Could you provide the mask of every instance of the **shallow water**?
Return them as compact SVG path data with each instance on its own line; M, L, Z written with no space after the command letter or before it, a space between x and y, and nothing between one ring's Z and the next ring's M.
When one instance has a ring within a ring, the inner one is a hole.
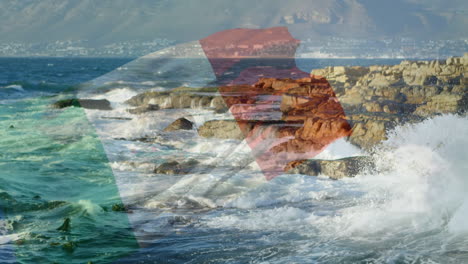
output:
M397 127L387 141L374 150L377 161L377 170L365 172L355 178L334 181L327 178L301 175L281 175L268 182L254 161L247 143L234 140L202 139L193 131L162 133L164 127L180 115L190 115L197 125L209 119L230 117L202 110L163 110L137 117L127 113L124 101L143 89L166 89L157 83L144 80L138 85L115 79L113 88L91 97L110 99L114 111L83 110L79 108L51 109L48 105L76 90L67 88L102 75L127 61L86 60L51 62L46 59L31 59L15 70L11 70L19 61L1 60L2 66L15 74L1 74L0 107L0 147L0 262L43 263L55 262L62 263L198 263L459 263L468 262L467 191L468 151L468 119L450 115L437 117L419 124ZM208 172L180 176L153 174L152 169L166 160L184 160L195 159L206 165L216 165ZM341 138L316 157L330 159L365 154ZM61 65L70 75L54 76L61 71L41 65ZM71 231L57 231L67 217L71 219ZM128 207L128 213L111 211L112 206L121 203ZM75 74L75 69L85 67L85 75ZM151 142L134 141L140 137L152 138ZM354 64L378 64L382 61L366 61ZM318 62L310 61L304 68L316 67ZM39 84L54 83L54 89ZM106 75L96 82L112 79ZM131 118L115 120L108 117ZM124 66L116 71L126 71ZM97 69L87 65L99 65Z

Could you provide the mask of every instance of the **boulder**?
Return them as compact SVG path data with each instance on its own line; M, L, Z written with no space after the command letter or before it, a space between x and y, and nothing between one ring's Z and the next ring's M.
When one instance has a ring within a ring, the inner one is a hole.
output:
M355 121L352 127L352 132L348 140L355 145L368 150L370 149L382 141L387 139L387 132L391 125L391 121L379 120L370 119L359 121Z
M107 110L113 110L109 101L105 99L63 99L65 100L60 100L54 103L53 106L55 108L59 108L59 109L73 106L78 107L80 107L88 109Z
M125 206L123 205L125 204L119 203L115 203L117 204L113 204L111 208L112 211L117 212L125 212L127 210Z
M468 95L456 94L441 94L431 98L426 104L420 106L415 110L415 114L426 117L438 114L456 113L460 114L466 112L468 109Z
M230 139L234 139L243 140L249 131L250 132L256 124L248 122L239 122L235 120L211 120L206 122L201 126L200 126L198 130L198 134L203 137L211 138Z
M156 168L155 167L154 173L159 174L167 174L180 175L189 174L199 163L198 161L194 160L189 160L185 162L171 161L170 161L163 163Z
M180 130L191 130L193 127L193 123L187 119L182 117L176 120L164 129L164 132L168 132Z
M360 172L365 169L374 167L374 164L372 158L367 156L357 156L334 160L309 160L295 161L291 162L286 166L285 171L290 174L301 174L313 176L317 176L321 174L329 177L332 179L340 179L346 177L354 177Z
M155 104L146 104L148 105L143 105L136 108L131 109L127 109L127 110L129 113L139 115L137 114L142 114L147 112L156 111L160 109L159 105Z
M56 229L59 231L69 232L71 229L71 222L70 218L65 218L63 224L59 227Z
M215 98L220 97L211 94L201 93L196 93L197 89L192 89L195 91L187 90L182 90L160 92L152 91L147 92L139 94L133 97L125 102L131 106L139 107L151 104L158 105L162 109L181 109L190 108L194 109L201 108L211 108L215 107L221 103L218 98L216 102L212 102Z

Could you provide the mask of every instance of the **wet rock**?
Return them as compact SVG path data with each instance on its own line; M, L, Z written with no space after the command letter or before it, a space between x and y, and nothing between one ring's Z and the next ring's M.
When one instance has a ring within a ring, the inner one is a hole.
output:
M152 91L139 94L133 97L125 102L130 105L139 107L144 106L150 104L155 105L159 105L160 109L183 109L190 108L194 109L205 108L212 108L212 100L217 97L210 94L196 93L196 88L195 91L181 91L159 92Z
M441 94L431 98L426 104L420 106L415 110L415 114L422 116L432 116L436 114L459 113L457 114L465 113L468 109L468 94Z
M156 111L160 109L159 105L155 104L146 104L148 105L143 105L139 107L132 109L127 109L128 112L132 114L136 114L136 115L145 113L147 112Z
M65 99L55 102L52 106L55 108L59 108L59 109L73 106L77 107L81 107L80 103L79 103L78 99Z
M336 66L334 67L328 67L324 69L317 69L312 71L311 74L318 77L325 77L329 82L334 83L340 83L344 84L346 83L350 85L355 85L358 80L363 76L369 73L370 69L366 67L362 67L358 66L348 67Z
M445 61L404 61L397 65L388 66L352 67L337 66L314 70L309 77L294 80L286 78L261 78L252 85L243 85L212 87L210 91L188 88L179 89L169 92L148 92L138 95L127 101L130 105L139 106L150 104L158 104L162 108L209 108L221 113L229 110L236 120L213 120L205 122L197 131L201 137L242 140L253 133L254 128L265 121L282 121L297 125L297 129L287 129L277 134L281 136L295 137L272 148L273 152L299 152L318 151L337 138L344 137L354 144L365 149L369 149L387 138L387 132L395 126L410 122L418 122L424 118L447 113L466 113L468 109L468 92L465 68L468 63L468 55L461 58L452 58ZM222 96L214 95L213 91L218 91Z
M117 203L119 204L113 204L111 210L115 212L125 212L126 210L125 206L121 203Z
M36 210L48 209L50 210L51 209L57 208L63 206L67 204L67 202L63 201L50 201L35 207L38 209Z
M175 175L184 174L188 174L192 171L193 171L195 166L199 165L199 162L195 160L187 160L189 161L179 163L178 161L170 161L163 163L156 168L155 167L154 173L159 174L171 174Z
M69 241L70 242L65 242L62 246L62 247L65 251L72 252L76 249L77 245L75 242Z
M15 245L20 246L25 244L26 242L26 240L24 239L17 239L19 240L15 240L14 243Z
M78 107L86 108L87 109L108 110L112 110L111 106L109 101L105 99L66 99L55 102L53 105L54 108L59 108L59 109L73 106Z
M71 229L71 222L70 218L65 218L65 219L62 225L58 228L56 229L60 231L69 232Z
M352 127L352 133L348 139L354 144L362 148L369 149L387 138L387 133L396 125L400 125L409 122L418 122L425 118L440 114L456 113L463 114L468 111L468 93L466 73L466 66L468 62L468 56L460 58L451 58L444 61L435 60L431 61L404 61L397 65L392 66L348 67L329 67L312 71L312 75L319 75L325 77L330 83L337 95L337 99L343 107L346 117ZM282 111L286 113L293 113L304 107L308 102L302 97L295 99L291 92L287 92L287 95L283 96ZM300 115L296 115L285 117L298 119ZM311 115L316 115L311 111L306 111Z
M294 161L289 163L285 169L286 172L290 174L301 174L313 176L317 176L321 174L329 177L332 179L340 179L346 177L353 177L355 176L364 169L368 168L372 168L374 165L372 158L367 156L359 156L357 157L351 157L335 160L310 160Z
M170 226L175 226L188 225L193 220L190 217L186 216L174 216L168 220L168 224L172 225Z
M108 110L112 110L112 108L109 101L105 99L98 100L88 99L80 99L78 100L81 106L82 107L88 109Z
M229 109L225 101L222 97L214 97L211 102L210 105L212 107L213 107L216 113L224 113L228 111Z
M198 132L200 136L210 138L228 139L232 139L243 140L248 133L252 130L255 125L255 122L244 122L233 120L211 120L206 122L201 126L199 127Z
M276 146L271 149L274 153L286 152L303 153L318 151L338 138L343 137L348 137L351 133L351 127L345 119L333 119L309 118L304 122L303 126L294 133L294 139L287 141Z
M368 119L363 121L355 121L352 128L352 133L349 137L349 141L354 144L364 149L370 149L382 141L387 139L387 131L393 126L390 121L376 120L372 119Z
M187 119L182 117L178 119L172 123L167 127L163 130L166 132L168 132L180 130L191 130L193 127L193 123Z
M99 118L103 119L112 120L123 120L128 121L133 120L132 118L124 117L110 117L102 116Z

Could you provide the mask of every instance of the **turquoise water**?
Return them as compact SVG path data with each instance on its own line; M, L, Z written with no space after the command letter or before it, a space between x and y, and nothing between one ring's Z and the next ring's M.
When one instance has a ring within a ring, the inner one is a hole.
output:
M79 262L108 260L124 255L136 246L126 214L112 211L112 205L121 203L120 197L100 142L80 108L71 108L59 113L49 109L50 98L39 97L29 99L10 105L0 105L1 119L0 126L9 128L1 131L0 144L2 148L0 167L2 174L0 181L2 201L0 205L13 227L16 234L20 234L20 238L16 240L15 253L17 260L28 263L43 263L49 261L55 261L62 263L71 259ZM71 230L67 232L57 231L65 218L71 218ZM76 248L66 249L66 243L76 244Z
M104 73L104 69L98 70L91 66L99 64L101 60L79 60L75 61L54 59L47 60L6 59L0 60L3 67L18 67L16 72L12 70L9 75L4 71L1 75L8 77L9 85L20 83L25 91L20 91L4 88L4 93L0 105L0 190L0 207L10 227L8 233L14 234L13 261L24 263L84 263L91 261L98 263L111 261L131 252L137 245L125 213L112 211L112 205L121 203L119 193L100 141L80 108L70 108L63 111L51 109L50 104L57 100L57 93L67 89L75 84ZM71 229L67 231L58 231L65 218L71 218ZM107 71L126 60L107 60ZM65 67L58 70L50 70L55 67ZM83 76L80 72L86 71L86 67L88 72Z

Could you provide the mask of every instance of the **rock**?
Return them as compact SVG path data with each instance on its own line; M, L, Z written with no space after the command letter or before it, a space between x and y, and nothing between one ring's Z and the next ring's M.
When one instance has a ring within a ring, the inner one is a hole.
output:
M171 162L166 162L160 165L156 168L155 167L154 173L161 174L178 174L178 173L180 170L180 166L179 162L175 161L169 161Z
M184 119L183 117L178 119L172 123L167 127L164 130L164 132L169 132L179 130L191 130L193 127L193 123L185 118Z
M308 118L305 122L303 127L299 129L296 133L296 138L318 142L325 142L332 141L338 138L348 136L350 133L350 127L348 123L345 119L331 118L327 119L317 118Z
M188 174L195 169L193 168L199 164L199 162L191 159L185 162L180 163L176 161L171 161L163 163L156 168L155 167L154 173L159 174L171 174L175 175L184 174Z
M81 106L82 107L88 109L107 110L112 110L112 108L109 101L105 99L100 100L86 99L80 99L78 100Z
M362 148L369 149L387 138L387 131L396 125L400 125L406 122L418 122L424 118L440 114L454 113L461 114L466 113L468 109L468 90L467 85L465 56L461 58L451 58L444 61L435 60L431 61L403 61L400 65L388 66L375 66L354 68L350 67L329 67L312 71L313 75L324 76L331 84L346 115L345 119L349 121L352 126L352 133L347 140ZM301 97L297 98L289 97L289 90L283 98L281 110L286 113L297 111L307 105L307 98ZM316 116L314 112L306 108L305 115ZM287 117L298 119L298 115Z
M316 69L311 72L312 76L323 77L328 81L334 86L337 83L353 85L363 76L368 73L369 73L370 69L366 67L355 66L351 67L345 67L339 66L337 67L328 67L324 69Z
M9 128L10 129L14 129L16 127L14 125L10 125Z
M415 110L415 114L426 117L431 116L436 114L459 113L457 114L465 113L468 109L468 94L463 95L459 94L441 94L432 97L426 104L420 106Z
M468 109L468 92L465 68L468 62L467 56L461 58L454 58L442 61L404 61L400 64L390 66L350 67L336 66L312 71L311 76L298 79L282 78L261 78L252 85L235 85L196 89L186 87L168 92L147 92L136 96L127 101L130 105L140 107L150 104L158 104L161 109L176 108L204 108L214 110L219 113L229 111L236 120L213 120L205 122L198 130L199 136L211 138L232 139L255 141L252 137L266 138L276 142L271 147L263 146L274 153L285 152L303 153L318 152L329 143L341 137L364 149L370 149L387 138L387 132L395 126L409 122L418 122L424 118L447 113L465 113ZM186 125L179 122L172 129L172 124L164 131L172 131ZM268 130L266 126L275 123L275 127Z
M74 251L77 246L78 245L74 242L70 241L69 242L65 242L62 246L62 247L65 251L72 252Z
M274 80L271 87L272 88L276 91L282 91L284 92L296 87L300 87L300 83L291 79L277 79L279 80Z
M230 108L226 105L225 100L221 97L214 97L211 101L210 106L213 107L216 113L224 113L228 111L229 109Z
M127 109L128 112L132 114L142 114L147 112L156 111L160 109L159 105L155 104L146 104L148 105L143 105L139 107L132 109Z
M14 243L15 245L20 246L25 244L26 242L26 240L24 239L17 239L19 240L15 240Z
M356 157L351 157L335 160L312 160L294 161L289 163L285 170L288 174L301 174L313 176L317 176L322 174L331 178L332 179L340 179L346 177L353 177L355 176L364 169L368 168L372 168L374 165L372 158L367 156L360 156Z
M87 109L108 110L112 110L111 106L109 101L105 99L99 99L101 100L95 99L66 99L55 102L53 105L54 108L59 108L59 109L68 107L73 106L78 107L82 107Z
M70 218L65 218L65 219L62 225L58 228L56 229L60 231L69 232L71 229L71 222Z
M78 99L63 99L65 100L60 100L56 102L52 105L55 108L59 108L59 109L73 106L77 107L81 107L80 103L79 103Z
M373 147L382 141L387 139L386 131L393 126L391 126L391 121L367 119L362 121L353 121L352 132L349 137L349 141L355 145L367 150L371 149Z
M206 122L201 126L200 126L198 130L198 134L203 137L211 138L230 139L234 139L243 140L248 133L253 129L255 123L243 122L238 122L235 120L211 120Z
M368 112L382 112L383 110L382 106L377 102L367 102L363 104L363 106L366 110Z
M212 92L210 93L199 92L201 89L187 89L185 90L177 89L173 91L157 92L153 91L142 93L135 96L126 101L127 104L138 107L150 104L154 105L158 105L160 109L183 109L190 108L194 109L205 108L210 108L221 109L220 104L222 103L223 99L219 96L212 95ZM210 91L214 88L209 89L204 89L200 91ZM216 98L220 98L215 101L213 100Z
M111 210L115 212L125 212L126 210L125 206L121 203L117 203L119 204L113 204Z

